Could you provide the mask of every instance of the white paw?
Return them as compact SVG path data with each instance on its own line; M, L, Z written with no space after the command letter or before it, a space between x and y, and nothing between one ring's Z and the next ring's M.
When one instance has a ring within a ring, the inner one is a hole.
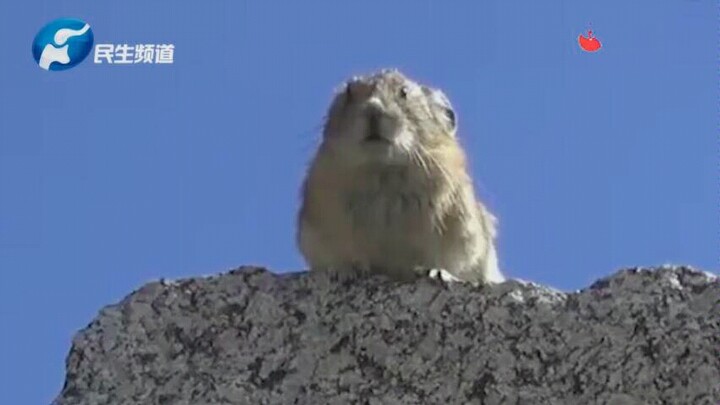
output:
M430 278L439 280L446 283L455 282L462 282L462 280L456 277L444 269L439 269L433 268L428 271L428 275Z

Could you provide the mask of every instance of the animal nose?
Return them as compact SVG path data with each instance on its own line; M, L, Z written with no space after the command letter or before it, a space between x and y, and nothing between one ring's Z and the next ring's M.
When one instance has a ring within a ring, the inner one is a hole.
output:
M382 139L381 122L382 116L382 112L379 108L375 107L369 107L366 112L367 116L368 134L369 138L374 139Z
M369 97L365 103L365 108L368 112L369 113L378 113L383 111L384 107L384 105L380 98L375 95L371 96L373 97Z
M368 109L368 124L372 133L380 133L380 125L381 115L380 117L381 112L377 109Z
M383 123L386 113L383 107L382 101L376 97L372 97L367 100L364 111L367 122L367 140L384 140L383 127Z
M379 122L381 117L383 113L383 109L382 102L376 97L372 97L367 101L366 108L366 112L369 122Z

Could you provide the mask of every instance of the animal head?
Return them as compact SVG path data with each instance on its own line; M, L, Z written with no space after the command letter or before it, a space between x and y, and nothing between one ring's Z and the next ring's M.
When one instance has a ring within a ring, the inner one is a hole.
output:
M403 164L432 153L433 149L456 141L457 116L448 99L442 91L416 82L395 69L385 69L366 76L354 77L347 81L337 90L329 111L323 135L324 146L338 152L348 164Z

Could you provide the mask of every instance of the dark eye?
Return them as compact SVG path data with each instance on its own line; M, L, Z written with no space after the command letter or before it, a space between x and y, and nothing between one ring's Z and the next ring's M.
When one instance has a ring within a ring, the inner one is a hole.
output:
M399 91L399 96L403 99L407 99L409 92L409 88L406 86L402 86Z
M445 108L445 114L449 121L452 128L455 128L456 124L457 124L455 112L450 108Z

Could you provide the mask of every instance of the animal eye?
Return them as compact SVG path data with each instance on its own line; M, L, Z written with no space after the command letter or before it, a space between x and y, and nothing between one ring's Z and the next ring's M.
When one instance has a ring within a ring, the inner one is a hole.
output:
M399 91L399 96L403 99L407 99L409 92L409 88L406 86L402 86Z
M446 116L449 121L452 128L455 128L457 124L455 112L450 108L445 108L445 112L444 110Z

